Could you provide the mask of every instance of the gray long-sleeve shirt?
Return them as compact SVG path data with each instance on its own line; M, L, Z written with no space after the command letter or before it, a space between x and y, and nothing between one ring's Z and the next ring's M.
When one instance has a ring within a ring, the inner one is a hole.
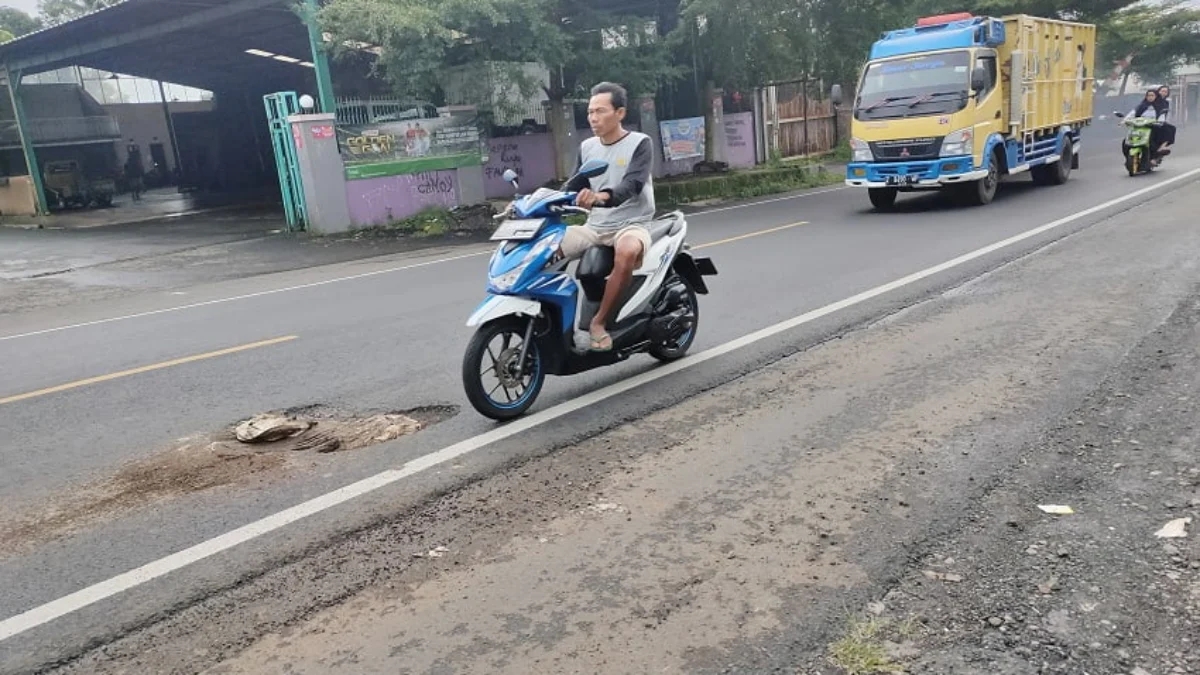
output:
M652 179L653 153L652 141L648 135L630 131L625 137L611 145L605 145L598 137L589 138L582 143L578 166L592 159L607 161L609 167L606 173L591 179L575 179L568 184L568 190L573 191L589 188L596 192L607 192L611 195L607 205L593 208L587 224L598 232L613 232L631 224L648 222L653 219L656 208Z

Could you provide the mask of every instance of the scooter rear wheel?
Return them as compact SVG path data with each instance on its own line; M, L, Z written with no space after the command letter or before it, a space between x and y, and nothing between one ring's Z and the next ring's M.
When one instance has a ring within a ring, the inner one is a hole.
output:
M484 416L497 421L509 421L525 414L536 401L545 382L545 368L536 341L531 341L527 350L524 367L519 373L517 367L529 320L507 317L482 326L471 339L464 355L462 374L465 392L473 407Z
M692 316L692 327L672 345L653 345L648 351L651 356L662 363L669 363L683 358L691 348L697 336L700 314L698 296L687 280L680 279L687 290L685 301L689 306Z

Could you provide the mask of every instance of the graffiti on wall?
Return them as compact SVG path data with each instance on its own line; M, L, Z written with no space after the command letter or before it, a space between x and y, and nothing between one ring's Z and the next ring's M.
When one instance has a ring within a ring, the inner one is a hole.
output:
M406 218L432 207L454 208L458 201L458 186L456 171L432 171L418 173L350 181L346 182L347 198L352 222L357 226L385 225L389 222Z
M512 196L512 186L504 182L503 175L506 170L511 169L516 173L523 189L542 185L554 178L554 160L553 139L547 134L538 134L494 139L489 144L489 157L484 169L485 190L488 197L501 198Z

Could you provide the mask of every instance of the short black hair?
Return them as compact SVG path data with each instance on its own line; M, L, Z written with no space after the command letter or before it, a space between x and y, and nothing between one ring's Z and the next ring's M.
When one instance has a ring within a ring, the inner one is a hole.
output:
M596 96L607 93L611 95L614 110L619 110L627 107L628 97L626 89L618 84L607 82L602 82L591 89L591 96Z

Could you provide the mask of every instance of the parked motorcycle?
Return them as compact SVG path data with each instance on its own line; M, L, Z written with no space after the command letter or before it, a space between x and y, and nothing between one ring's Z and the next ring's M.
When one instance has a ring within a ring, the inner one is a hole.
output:
M1157 165L1156 161L1158 157L1151 147L1151 140L1154 127L1161 126L1161 122L1154 118L1144 117L1130 117L1120 112L1114 112L1115 116L1122 120L1122 124L1128 128L1127 136L1123 143L1123 150L1125 157L1125 166L1130 176L1152 173Z
M649 223L652 242L622 299L610 332L614 348L608 352L590 352L589 325L598 310L614 263L614 248L599 246L586 251L573 275L567 271L571 261L553 261L568 227L563 216L590 211L575 205L576 193L544 188L514 200L491 239L500 243L489 265L488 297L466 324L477 329L466 350L461 371L467 397L478 413L501 422L521 417L534 404L548 375L569 376L620 363L644 352L664 363L684 358L696 338L699 316L698 296L709 293L704 277L718 274L711 259L693 257L686 242L689 226L683 214L677 211ZM593 178L607 172L607 162L590 160L579 169L579 177ZM519 191L516 175L510 170L503 177Z

